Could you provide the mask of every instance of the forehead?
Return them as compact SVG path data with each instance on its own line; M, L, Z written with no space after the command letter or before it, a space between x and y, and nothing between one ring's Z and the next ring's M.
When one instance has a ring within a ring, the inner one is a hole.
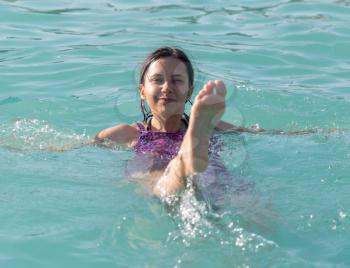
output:
M151 63L151 64L148 69L148 73L149 75L156 74L173 75L178 74L183 75L187 75L186 65L180 60L175 58L169 57L165 57L167 58L161 58Z

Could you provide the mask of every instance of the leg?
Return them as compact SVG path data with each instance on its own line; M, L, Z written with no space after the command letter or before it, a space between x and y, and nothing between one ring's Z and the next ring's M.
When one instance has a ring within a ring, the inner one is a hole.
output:
M226 89L224 83L221 81L216 80L214 81L209 81L198 94L195 99L191 112L191 116L188 128L178 154L169 164L160 178L154 188L154 193L158 196L165 197L183 190L186 185L186 178L199 172L203 172L206 168L208 164L208 152L209 140L213 132L215 127L224 113Z

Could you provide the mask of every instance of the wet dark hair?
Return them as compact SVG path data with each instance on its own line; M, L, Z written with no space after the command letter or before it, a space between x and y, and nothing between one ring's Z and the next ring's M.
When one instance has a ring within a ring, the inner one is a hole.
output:
M192 64L185 52L178 48L172 47L162 47L155 50L154 52L150 53L144 61L141 67L140 72L139 85L143 85L145 81L145 76L147 72L150 65L154 62L162 58L170 57L179 60L185 64L189 81L189 85L190 89L193 89L194 81L194 72ZM141 99L140 106L144 121L148 125L150 125L150 120L153 115L150 111L147 111L144 104L144 100ZM185 112L184 115L184 123L188 126L189 117ZM187 101L191 103L189 99Z

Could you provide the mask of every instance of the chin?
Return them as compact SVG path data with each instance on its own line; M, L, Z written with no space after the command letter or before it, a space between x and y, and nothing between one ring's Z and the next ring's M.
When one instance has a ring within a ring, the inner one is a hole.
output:
M159 110L160 114L161 114L165 117L168 118L175 115L182 115L183 113L183 111L179 111L178 109L172 109L168 107L164 108L166 109L161 109Z
M160 113L165 116L168 117L175 115L182 115L184 111L184 107L179 107L178 103L174 102L169 102L171 103L163 104L162 104L158 106L159 110Z

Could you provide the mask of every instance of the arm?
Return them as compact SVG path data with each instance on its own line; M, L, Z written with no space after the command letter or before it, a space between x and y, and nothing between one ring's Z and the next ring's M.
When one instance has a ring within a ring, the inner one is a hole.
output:
M132 139L135 135L135 128L129 125L124 124L105 129L101 131L96 135L94 139L85 140L79 143L62 145L63 146L50 145L44 148L40 148L40 150L48 151L53 152L64 152L82 147L86 145L95 145L103 147L115 147L116 144L121 145L129 146L129 143L132 143L133 139Z
M217 125L215 129L220 132L246 132L255 134L264 133L268 134L285 135L301 135L318 133L322 132L323 133L332 133L338 131L342 131L347 130L349 129L339 129L335 128L327 129L317 129L293 130L289 131L279 130L267 130L259 127L259 126L255 127L251 127L249 128L237 126L234 125L224 121L220 121Z
M123 125L118 125L101 131L96 135L94 139L89 139L78 144L70 144L62 146L49 146L43 149L52 152L64 152L69 150L78 148L82 147L86 145L95 145L103 147L110 147L115 148L116 144L124 146L131 146L135 139L137 140L138 136L138 131L136 126L132 126L125 124L121 124Z
M230 123L223 121L219 121L219 122L215 128L216 131L221 132L243 132L254 133L258 133L266 131L266 130L259 127L252 128L254 127L249 128L238 126L236 126Z
M95 137L95 143L98 145L103 145L104 140L105 141L111 141L120 145L130 146L138 139L139 133L139 132L135 125L133 125L122 124L116 126L105 129L99 132Z
M119 145L131 146L138 138L139 132L136 125L129 125L123 124L103 130L98 133L94 139L87 137L83 137L76 140L75 139L70 141L66 144L42 144L35 144L28 146L12 145L11 141L7 142L0 140L0 147L10 150L20 151L25 150L37 151L58 152L65 152L71 150L80 148L85 146L94 145L105 147L111 147L115 148L116 144Z

